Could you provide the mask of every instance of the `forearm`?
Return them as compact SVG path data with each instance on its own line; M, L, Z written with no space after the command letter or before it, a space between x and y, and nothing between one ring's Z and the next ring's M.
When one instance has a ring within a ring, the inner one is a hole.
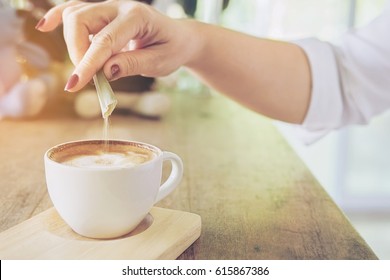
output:
M185 65L206 83L217 90L253 110L272 118L293 123L302 123L306 114L310 100L311 85L310 68L305 54L301 48L291 43L261 39L218 27L206 25L199 23L190 23L198 31L194 32L200 37L194 39L199 41L199 49L193 59Z

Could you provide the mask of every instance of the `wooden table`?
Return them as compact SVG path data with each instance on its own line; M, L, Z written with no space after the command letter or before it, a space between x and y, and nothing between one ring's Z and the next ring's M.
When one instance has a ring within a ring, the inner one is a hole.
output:
M179 93L172 94L173 106L170 114L160 120L145 119L132 115L114 115L111 119L110 138L121 138L147 142L176 153L181 156L185 165L185 173L181 186L157 206L196 213L202 217L202 233L199 239L181 255L178 259L376 259L377 257L275 128L270 121L217 94L210 96ZM50 147L59 143L78 139L102 137L103 123L102 119L84 120L71 114L60 113L48 117L29 120L0 120L0 231L5 230L51 207L52 203L48 196L44 177L43 154Z

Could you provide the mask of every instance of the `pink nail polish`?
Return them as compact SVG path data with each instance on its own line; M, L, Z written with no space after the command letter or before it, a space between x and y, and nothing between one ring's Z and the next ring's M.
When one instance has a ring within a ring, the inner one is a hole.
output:
M66 85L65 84L65 89L63 90L67 91L71 89L76 86L77 82L78 84L79 79L78 75L74 74L69 78L69 79Z
M120 69L118 65L116 64L115 64L111 66L111 73L113 79L118 73L119 73Z
M38 22L35 27L35 29L39 30L39 29L45 22L46 21L45 18L41 18Z

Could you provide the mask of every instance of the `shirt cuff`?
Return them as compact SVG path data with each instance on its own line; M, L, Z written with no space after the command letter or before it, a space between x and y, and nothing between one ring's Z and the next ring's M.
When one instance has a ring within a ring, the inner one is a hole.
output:
M302 125L295 126L296 134L305 144L310 144L318 140L334 129L338 127L343 114L342 107L343 103L341 91L339 74L334 47L330 44L319 40L315 38L309 38L300 40L293 42L302 48L306 54L310 66L312 82L311 97L309 107Z

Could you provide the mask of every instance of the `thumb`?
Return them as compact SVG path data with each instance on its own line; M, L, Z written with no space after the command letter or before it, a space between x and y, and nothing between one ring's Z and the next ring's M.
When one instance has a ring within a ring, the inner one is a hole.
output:
M164 63L162 57L156 50L148 49L137 49L132 51L122 52L117 54L111 57L104 65L103 70L106 76L110 80L115 80L124 77L128 76L141 75L149 77L165 76L169 74L176 69L170 69L168 63Z

